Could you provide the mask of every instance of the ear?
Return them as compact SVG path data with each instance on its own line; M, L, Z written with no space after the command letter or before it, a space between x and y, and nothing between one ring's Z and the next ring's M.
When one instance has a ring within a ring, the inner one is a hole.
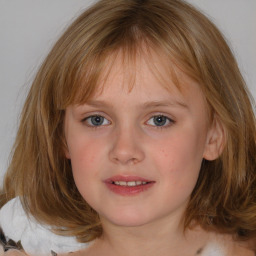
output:
M64 149L65 157L68 159L72 158L70 156L70 155L69 151L67 147L67 145Z
M62 148L64 155L67 159L70 159L71 158L70 155L66 139L64 137L62 140L62 146L63 144Z
M205 144L204 156L203 154L204 159L211 161L216 159L219 157L223 150L225 143L225 134L224 127L222 123L216 115L215 115L212 123L207 135L206 146Z
M71 158L69 150L66 136L67 132L67 125L66 114L66 110L65 112L64 123L62 139L62 148L64 155L67 159L70 159Z

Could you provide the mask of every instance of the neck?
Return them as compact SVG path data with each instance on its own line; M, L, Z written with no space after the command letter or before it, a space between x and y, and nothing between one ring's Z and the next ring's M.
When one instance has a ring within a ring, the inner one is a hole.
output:
M199 255L206 242L207 236L202 235L202 230L198 228L195 230L188 230L184 234L182 226L174 222L167 222L162 220L157 222L143 225L144 226L132 227L121 227L103 221L103 228L104 232L102 237L95 242L95 246L102 251L104 251L104 255L109 255L113 256L117 255L128 256L140 256L145 255L149 256L153 255L170 256L184 255L195 256Z

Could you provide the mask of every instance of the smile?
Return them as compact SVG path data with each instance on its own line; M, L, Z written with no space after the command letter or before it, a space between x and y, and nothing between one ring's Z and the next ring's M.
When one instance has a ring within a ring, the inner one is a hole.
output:
M142 193L148 190L153 187L156 182L151 180L136 176L129 176L117 175L119 176L114 176L104 181L105 184L110 191L122 196L134 196Z
M143 181L128 181L130 182L122 181L114 181L111 183L119 186L130 186L130 187L142 185L145 185L149 182Z

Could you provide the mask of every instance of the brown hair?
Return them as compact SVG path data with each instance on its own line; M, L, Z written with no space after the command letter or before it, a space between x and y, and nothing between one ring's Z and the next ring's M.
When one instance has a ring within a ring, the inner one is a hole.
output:
M152 49L159 49L188 75L200 84L212 113L223 125L226 142L221 156L215 161L203 161L198 181L192 194L185 216L185 229L194 221L204 228L251 238L256 234L256 139L255 118L250 97L233 55L220 32L216 28L206 17L191 6L180 0L101 0L78 17L57 42L40 68L25 102L11 162L5 178L4 185L6 200L20 196L25 209L40 221L51 225L64 235L75 235L82 242L90 241L101 235L102 230L97 213L82 199L75 185L69 160L64 155L65 142L63 123L66 107L71 104L85 102L97 89L97 82L106 64L108 56L120 49L131 56L142 49L142 43Z

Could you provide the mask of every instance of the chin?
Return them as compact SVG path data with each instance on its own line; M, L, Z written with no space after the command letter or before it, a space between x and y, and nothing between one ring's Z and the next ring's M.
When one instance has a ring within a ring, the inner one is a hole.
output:
M147 217L140 214L126 214L120 213L116 216L106 216L102 218L105 220L113 224L113 225L127 227L137 227L142 226L150 222L150 219L146 218Z

